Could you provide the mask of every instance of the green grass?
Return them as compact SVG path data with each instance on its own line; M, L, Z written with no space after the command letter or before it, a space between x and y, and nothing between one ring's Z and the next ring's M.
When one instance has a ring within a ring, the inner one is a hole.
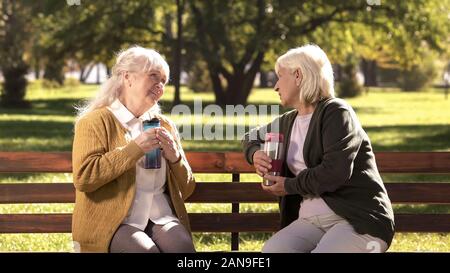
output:
M372 89L369 93L357 98L348 100L357 113L361 122L371 139L375 151L444 151L450 149L450 100L445 100L441 92L435 90L419 93L404 93L393 90L379 89ZM27 110L19 109L0 109L0 150L5 151L70 151L72 142L74 114L73 106L94 93L98 86L93 85L83 85L76 88L63 88L56 90L44 90L36 83L31 85L26 98L32 102L32 108ZM210 141L199 141L189 140L184 142L185 150L214 150L219 151L240 150L240 144L238 140L232 141L216 141L212 146ZM278 97L274 91L267 89L256 89L249 98L249 103L254 105L277 104ZM245 118L238 117L225 119L226 124L234 124L236 129L251 126L270 121L271 117L246 116ZM185 104L192 108L196 99L201 98L203 108L214 101L211 93L194 94L183 87L181 96ZM171 115L172 119L179 124L193 124L197 122L204 123L212 120L206 116L191 116ZM161 103L165 113L171 113L170 101L173 97L173 89L168 87Z
M445 100L441 91L431 89L426 92L414 93L404 93L394 89L371 89L369 93L357 98L347 100L354 108L361 122L371 139L375 151L450 151L450 100ZM40 82L30 84L27 98L33 104L31 109L0 109L0 151L70 151L73 137L74 105L89 97L97 90L98 86L92 85L84 85L48 90L41 88ZM71 251L71 234L0 234L0 251ZM424 233L397 233L389 251L450 251L450 234ZM70 213L73 209L73 204L2 204L0 208L0 214L9 213ZM225 233L194 233L194 239L198 251L224 251L230 248L230 235ZM32 174L0 174L0 183L71 182L71 174ZM226 141L187 140L182 143L186 151L240 151L240 140ZM189 124L213 122L218 119L199 115L192 116L170 115L173 89L168 87L161 103L164 112L170 116L178 124ZM449 175L406 174L384 174L383 178L386 183L402 181L411 182L418 181L449 182ZM267 233L241 233L240 238L240 249L247 251L260 251L264 242L271 236ZM425 212L430 213L450 213L450 207L443 205L409 205L395 204L394 208L396 212L409 213ZM278 96L274 91L267 89L254 89L248 103L258 106L278 104ZM274 117L268 116L247 116L245 117L229 117L225 119L226 124L233 124L237 128L246 128L262 123L268 122ZM192 110L196 99L202 98L202 108L215 101L212 93L194 93L183 87L181 96L184 103ZM188 212L231 212L231 204L187 204ZM278 212L278 207L274 204L240 204L241 212ZM231 174L196 174L197 181L231 181ZM246 174L241 176L242 181L260 181L256 175ZM281 108L281 112L289 110Z

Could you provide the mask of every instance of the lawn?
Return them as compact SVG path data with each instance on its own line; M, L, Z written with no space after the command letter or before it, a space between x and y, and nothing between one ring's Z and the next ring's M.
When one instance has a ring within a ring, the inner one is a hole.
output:
M404 93L394 89L370 89L369 93L348 101L354 108L361 122L371 139L375 151L450 151L450 100L445 100L442 91L431 89L424 92ZM32 109L0 109L0 151L70 151L73 137L74 105L93 94L98 87L94 85L73 86L50 90L41 88L39 82L30 84L27 99L32 102ZM0 239L0 251L70 251L71 246L70 234L1 234ZM406 233L397 233L389 251L450 251L450 234ZM72 212L73 204L27 204L25 205L0 205L0 213L38 213L53 212L57 213ZM190 151L240 151L240 142L237 137L235 140L221 140L215 141L199 140L183 140L184 149ZM196 114L189 116L175 114L171 115L171 100L173 96L173 89L168 87L161 103L164 112L170 116L178 125L203 124L214 125L218 118ZM71 182L71 174L1 174L0 183L21 182ZM198 250L229 250L230 234L203 234L194 234L195 243ZM271 120L274 116L266 115L247 115L243 117L226 117L223 121L228 125L232 124L237 129L245 129ZM215 100L212 93L194 93L184 87L180 98L192 111L198 99L202 99L202 110ZM243 233L240 237L242 250L253 251L260 251L263 243L271 234L251 233ZM383 175L384 182L399 181L450 181L449 175L404 175ZM268 89L255 89L249 100L249 104L260 106L277 104L278 98L276 93ZM450 206L426 206L394 205L396 212L409 212L450 213ZM222 212L231 211L231 205L210 205L188 204L188 212ZM261 205L251 204L242 204L241 211L277 211L277 207L272 204ZM214 175L196 174L198 181L220 181L231 180L231 175ZM243 175L243 181L258 181L257 175ZM281 108L280 113L288 110Z

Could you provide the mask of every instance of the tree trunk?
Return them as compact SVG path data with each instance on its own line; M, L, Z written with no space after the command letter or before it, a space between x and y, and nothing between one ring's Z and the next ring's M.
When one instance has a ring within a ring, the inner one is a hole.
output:
M223 106L227 104L227 97L222 85L219 74L216 69L210 68L209 69L209 74L212 82L213 90L215 94L215 102L217 105L221 105Z
M97 64L96 66L97 70L96 68L97 71L96 76L96 83L99 84L100 84L100 64Z
M340 64L336 64L335 67L335 81L340 82L342 79L342 65Z
M54 81L58 83L59 85L63 85L64 83L64 74L63 70L64 66L64 61L58 58L58 60L51 60L46 64L43 78L47 80Z
M377 77L377 65L375 60L370 60L362 59L362 71L364 75L364 86L378 86Z
M269 87L268 80L268 73L263 71L260 71L260 82L259 86L262 88L266 88Z
M85 70L85 66L81 66L80 64L80 71L79 78L79 82L83 82L83 75Z
M173 106L177 105L181 103L180 93L180 89L181 83L180 84L181 70L181 51L183 46L182 43L182 34L183 30L182 17L184 10L184 0L177 0L177 36L175 49L174 72L174 83L175 91L174 95Z
M40 75L40 58L37 56L35 56L34 61L34 75L36 80L40 79L41 78Z
M24 100L26 92L27 81L25 77L28 70L28 65L23 58L26 45L29 41L29 33L27 30L27 19L30 11L28 6L23 4L21 1L3 0L0 5L0 13L3 17L1 21L1 32L2 39L0 39L0 64L4 79L3 86L1 91L0 104L4 107L28 107L31 105Z
M22 108L26 108L30 107L30 103L24 100L25 95L26 93L27 81L25 77L28 69L27 65L23 62L18 65L14 67L4 67L3 70L4 81L3 84L3 93L1 97L1 106L5 107L17 108L16 107Z
M242 77L238 77L233 80L233 81L229 83L229 85L226 90L227 95L226 98L226 105L246 105L248 97L252 88L248 88L248 85L246 85L242 84Z
M83 68L80 75L80 82L85 83L91 72L94 67L94 64L89 64L91 65L88 65L87 71L85 66L84 68L83 66Z
M219 92L219 90L215 90L215 85L213 84L216 97L216 103L222 106L227 105L246 105L249 96L253 87L253 84L257 73L260 69L264 56L264 52L258 52L258 53L250 68L246 72L242 71L234 71L227 80L227 87L225 92Z
M106 73L108 78L111 77L112 72L111 71L111 67L106 64L105 63L106 69Z

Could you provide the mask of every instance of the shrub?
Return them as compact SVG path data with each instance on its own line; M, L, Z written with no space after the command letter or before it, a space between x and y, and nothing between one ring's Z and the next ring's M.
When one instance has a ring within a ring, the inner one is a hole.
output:
M187 86L195 92L204 92L213 90L212 84L209 75L207 64L203 61L199 60L199 61L193 63L188 73Z
M428 58L420 65L414 65L412 68L403 70L401 74L401 86L402 90L407 91L415 91L420 90L429 85L436 78L437 74L437 69L434 63L434 58Z
M338 96L343 98L348 97L355 97L363 93L363 89L362 85L358 82L357 75L357 66L358 62L356 57L350 55L347 59L346 63L342 67L341 79L338 85L338 91L337 89Z
M46 89L54 89L62 87L62 85L56 81L54 80L42 79L42 81L41 83L43 88Z

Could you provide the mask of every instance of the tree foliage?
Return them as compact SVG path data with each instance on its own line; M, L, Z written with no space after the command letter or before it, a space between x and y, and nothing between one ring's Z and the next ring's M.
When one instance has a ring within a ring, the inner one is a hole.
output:
M213 0L206 1L154 0L130 1L126 0L104 1L81 1L81 5L70 6L64 1L57 0L35 1L21 1L3 0L2 5L2 16L12 9L4 9L5 5L16 5L17 19L14 32L10 30L11 22L1 17L1 50L3 75L10 69L25 71L29 64L43 65L51 72L60 70L66 59L75 60L83 71L88 71L91 63L102 62L111 67L115 52L134 44L155 48L165 56L174 71L190 71L190 66L200 57L209 73L202 73L209 77L218 104L245 104L251 91L256 74L262 69L271 69L277 57L291 48L307 43L316 43L326 51L333 63L345 64L348 54L388 67L398 67L406 71L421 65L431 51L448 56L449 31L448 16L449 0L381 1L379 6L373 1L360 0L352 1L326 0L308 1L282 0L235 0L231 1ZM183 32L175 34L176 25L183 22ZM24 90L19 88L15 93L18 98L23 98ZM33 21L33 24L23 24L24 21ZM12 82L21 82L19 77Z
M347 59L348 54L354 54L359 57L386 62L394 60L401 65L408 66L412 63L421 61L416 52L428 50L444 51L448 42L448 19L444 18L447 14L444 10L449 1L407 1L383 2L379 5L368 5L367 1L306 1L302 2L285 0L275 1L256 0L252 1L218 1L189 1L193 28L192 41L200 51L206 61L216 97L216 102L220 104L244 104L248 98L256 72L260 70L266 56L272 56L272 60L265 60L273 64L275 58L290 48L306 43L318 43L328 54L334 63L344 63ZM399 50L406 46L408 50Z

